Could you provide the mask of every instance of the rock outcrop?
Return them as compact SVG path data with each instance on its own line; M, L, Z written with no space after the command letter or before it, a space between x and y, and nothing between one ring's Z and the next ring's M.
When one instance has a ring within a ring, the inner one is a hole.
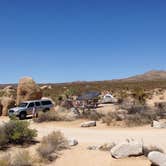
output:
M142 154L143 154L143 147L142 143L140 143L136 141L132 140L133 141L126 141L118 144L113 148L111 150L111 155L115 158L117 159L124 158L132 156L138 156Z
M148 156L148 158L152 163L153 165L160 166L166 166L166 154L160 152L154 151L152 152L150 152Z
M27 77L20 79L17 89L17 104L21 103L22 101L29 100L37 100L42 98L42 92L40 88L31 77Z
M90 122L85 122L81 124L81 127L95 127L96 125L96 121L88 121Z
M8 114L8 109L15 106L15 100L11 98L7 97L1 97L0 100L0 111L2 116L7 116Z

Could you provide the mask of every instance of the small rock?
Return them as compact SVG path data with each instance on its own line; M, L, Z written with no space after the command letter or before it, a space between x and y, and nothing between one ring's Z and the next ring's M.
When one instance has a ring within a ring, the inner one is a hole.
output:
M78 141L75 139L69 139L68 142L69 146L74 146L78 145Z
M152 127L155 128L160 128L158 129L165 128L166 128L166 123L165 122L153 121Z
M90 122L85 122L81 124L81 127L95 127L96 125L96 121L88 121Z
M143 154L143 147L142 143L136 142L138 141L125 141L125 142L118 144L113 148L111 149L111 153L113 157L117 159L122 158L133 156L138 156Z
M153 165L162 166L166 166L166 154L160 152L154 151L152 152L150 152L148 156L148 158L152 163Z
M90 150L94 150L94 151L99 149L99 146L90 146L86 149Z

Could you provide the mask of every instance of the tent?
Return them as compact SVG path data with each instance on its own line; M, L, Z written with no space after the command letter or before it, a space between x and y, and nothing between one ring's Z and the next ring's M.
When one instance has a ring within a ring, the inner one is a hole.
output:
M112 103L116 102L116 99L110 94L106 94L103 98L102 102L103 104L108 103Z

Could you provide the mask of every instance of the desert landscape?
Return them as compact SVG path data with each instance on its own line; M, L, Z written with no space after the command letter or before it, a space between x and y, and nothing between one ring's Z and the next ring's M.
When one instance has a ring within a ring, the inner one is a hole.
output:
M94 165L97 166L103 165L104 166L134 166L150 166L151 164L164 166L165 160L166 144L165 140L166 122L165 118L166 114L166 88L165 84L166 72L161 71L153 71L140 76L136 76L131 78L119 80L96 82L78 82L59 84L50 84L44 85L38 84L30 77L21 78L18 84L5 85L1 85L0 98L1 111L0 124L0 165L4 166L45 165L60 166L67 165L71 166L76 165L81 166L85 165L90 166ZM37 101L35 100L48 99L54 103L54 107L45 112L39 111L37 117L28 117L23 120L19 120L19 117L8 117L8 110L25 101ZM104 96L112 96L106 102ZM90 93L98 90L97 96Z
M162 0L40 0L0 0L0 127L0 166L166 166L166 41L166 1Z

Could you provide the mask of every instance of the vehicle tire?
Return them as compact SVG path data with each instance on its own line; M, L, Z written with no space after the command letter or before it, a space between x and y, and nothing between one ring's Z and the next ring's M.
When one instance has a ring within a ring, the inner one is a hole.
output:
M50 111L50 108L45 108L43 111L43 112L47 112Z
M27 119L26 118L26 114L27 113L24 112L20 113L19 118L21 120Z

